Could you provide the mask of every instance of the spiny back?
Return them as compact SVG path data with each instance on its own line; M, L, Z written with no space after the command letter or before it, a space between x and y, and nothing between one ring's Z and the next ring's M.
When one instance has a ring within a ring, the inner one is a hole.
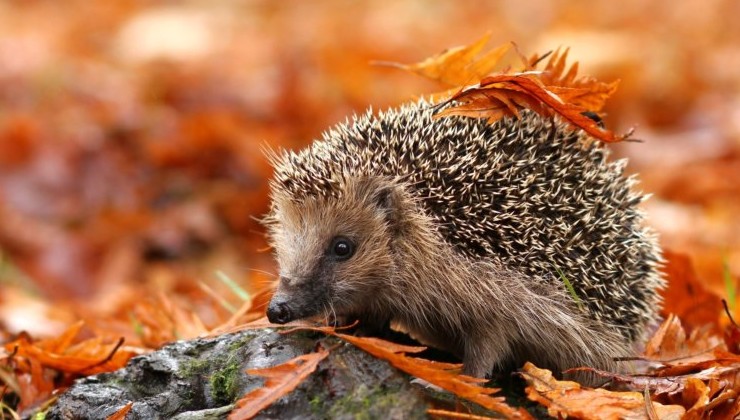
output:
M432 219L442 237L463 255L473 260L487 259L529 275L537 281L562 282L556 270L561 269L593 317L618 327L626 338L634 340L648 321L654 320L658 299L655 289L662 283L656 266L661 257L651 232L642 226L642 215L636 206L644 197L630 189L636 180L623 177L624 161L608 162L606 149L556 120L544 118L524 110L519 120L507 118L490 125L483 120L457 117L433 118L432 106L422 101L374 116L370 113L339 125L324 134L323 139L298 153L288 152L277 159L272 189L300 201L307 196L338 197L344 179L349 177L394 176L407 184Z

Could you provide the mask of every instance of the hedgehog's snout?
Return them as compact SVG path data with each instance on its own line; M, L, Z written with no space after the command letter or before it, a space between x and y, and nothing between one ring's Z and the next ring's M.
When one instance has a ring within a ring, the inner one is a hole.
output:
M287 302L279 300L280 299L273 298L270 303L267 309L267 315L268 319L271 323L284 324L293 320L292 313L287 303Z

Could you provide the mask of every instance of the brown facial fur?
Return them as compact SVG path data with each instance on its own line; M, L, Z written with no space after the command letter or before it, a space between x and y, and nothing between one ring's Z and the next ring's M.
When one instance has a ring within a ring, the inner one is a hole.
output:
M321 314L329 316L344 316L365 313L373 306L372 298L382 294L395 268L391 248L391 227L388 222L388 211L384 206L385 192L368 180L348 181L340 199L321 197L309 198L300 202L276 197L273 217L281 222L271 227L271 236L280 268L280 281L274 298L288 305L295 318L303 318ZM327 254L333 239L338 236L346 237L355 244L355 252L349 261L333 261Z
M319 314L357 317L370 322L396 321L421 340L459 355L464 361L466 373L482 377L496 366L501 367L508 363L518 365L527 360L537 360L540 365L556 369L585 365L614 368L611 357L629 354L629 350L618 333L601 328L581 312L563 289L542 283L533 288L531 281L485 262L473 261L459 255L437 235L432 221L421 212L404 186L383 178L373 179L347 179L337 197L309 198L301 202L276 199L274 218L281 222L272 226L272 236L283 279L279 285L274 299L289 302L297 319ZM349 260L334 264L325 262L325 249L336 234L352 238L357 245L357 251Z

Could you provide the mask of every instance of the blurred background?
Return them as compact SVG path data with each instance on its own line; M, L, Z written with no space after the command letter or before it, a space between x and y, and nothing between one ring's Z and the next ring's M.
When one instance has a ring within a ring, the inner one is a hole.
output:
M734 0L641 1L466 1L382 0L365 1L153 1L0 1L0 331L9 335L24 329L37 336L56 335L70 322L82 318L116 334L131 335L147 313L142 307L177 307L206 327L220 324L231 315L219 298L239 307L240 301L214 273L219 270L257 296L268 286L275 269L258 220L267 210L270 170L262 151L265 147L296 148L305 145L331 125L370 106L378 110L442 88L400 70L370 65L373 60L414 63L454 45L468 44L490 32L491 47L514 40L527 56L566 46L583 73L608 81L621 78L620 88L607 104L605 123L619 133L635 126L639 142L614 146L614 155L630 157L629 171L640 174L642 189L655 195L645 207L667 250L689 254L703 283L722 294L724 273L740 276L740 24L740 3ZM188 335L163 328L161 340ZM170 311L167 322L179 325Z

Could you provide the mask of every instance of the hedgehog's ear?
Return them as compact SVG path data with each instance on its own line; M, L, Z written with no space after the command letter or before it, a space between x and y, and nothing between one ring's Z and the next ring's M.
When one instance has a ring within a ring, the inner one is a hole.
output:
M373 197L374 203L378 208L386 212L390 215L399 211L400 209L401 200L400 187L391 184L387 184L379 187L375 192Z
M369 195L373 205L383 214L390 226L399 229L403 218L404 201L403 196L403 187L399 185L391 180L382 179L375 180Z

